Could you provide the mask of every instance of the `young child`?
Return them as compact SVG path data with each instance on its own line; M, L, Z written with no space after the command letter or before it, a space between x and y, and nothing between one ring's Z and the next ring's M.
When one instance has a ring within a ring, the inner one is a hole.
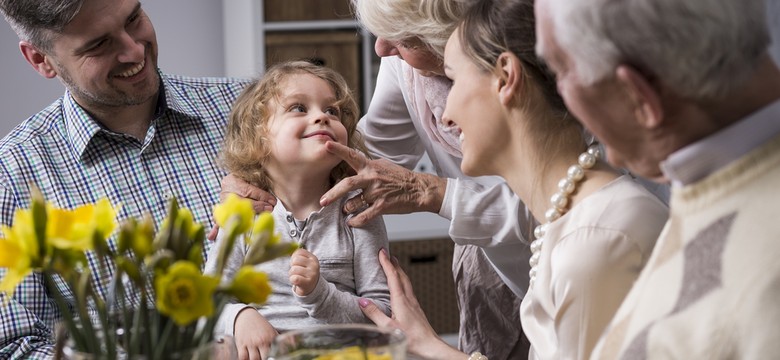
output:
M273 291L266 304L257 309L244 304L229 304L221 314L217 330L234 336L241 358L259 358L260 352L264 355L273 337L279 332L322 324L368 322L358 306L357 298L369 298L380 304L387 314L389 307L389 294L385 276L375 257L379 250L388 248L386 229L381 218L362 228L351 228L346 225L347 216L341 211L344 199L323 208L318 204L321 196L348 173L348 165L325 149L326 142L334 141L366 153L356 126L360 110L343 77L331 69L302 61L280 63L269 69L262 78L251 83L237 99L229 118L222 160L227 171L275 195L279 199L273 211L277 231L288 241L295 241L301 246L292 256L261 264L259 268L268 274ZM244 241L237 241L225 268L224 276L231 277L240 266L246 251ZM214 271L216 256L209 256L205 271ZM211 255L220 248L216 245Z

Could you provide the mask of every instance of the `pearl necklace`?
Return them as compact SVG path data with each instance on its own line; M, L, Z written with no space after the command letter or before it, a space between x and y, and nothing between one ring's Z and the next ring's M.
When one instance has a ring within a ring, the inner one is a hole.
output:
M579 182L584 178L585 170L592 168L600 157L600 150L597 144L593 144L586 151L579 155L577 164L570 166L567 171L567 176L561 179L558 183L558 191L551 196L550 200L552 207L545 212L545 217L546 223L537 226L534 231L535 240L531 243L532 256L529 261L531 268L529 272L530 280L529 287L533 287L536 277L538 263L544 241L544 237L550 224L566 213L569 202L569 197L576 189Z

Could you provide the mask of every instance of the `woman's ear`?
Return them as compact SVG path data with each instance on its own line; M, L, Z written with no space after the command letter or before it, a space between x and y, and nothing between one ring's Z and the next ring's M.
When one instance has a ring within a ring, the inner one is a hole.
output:
M652 129L658 127L663 121L663 108L661 104L661 96L655 86L643 75L633 67L626 65L619 65L616 70L616 78L621 88L624 89L629 98L639 125L647 129Z
M516 96L520 95L522 82L523 81L522 74L523 69L519 58L514 54L510 52L504 52L498 56L496 67L497 75L497 81L496 85L500 102L506 106L511 104Z
M19 46L21 53L30 65L41 75L49 79L56 77L57 73L55 68L51 64L48 55L40 51L33 45L25 41L20 41Z

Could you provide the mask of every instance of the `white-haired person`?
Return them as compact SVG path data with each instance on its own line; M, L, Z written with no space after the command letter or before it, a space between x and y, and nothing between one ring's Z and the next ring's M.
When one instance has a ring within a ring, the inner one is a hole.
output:
M780 355L780 261L780 229L775 208L780 199L776 184L780 183L780 71L768 53L770 38L766 22L765 0L646 0L624 1L584 0L537 0L538 52L557 74L558 85L569 108L607 147L610 161L661 182L671 182L670 218L648 263L591 356L596 359L762 359Z

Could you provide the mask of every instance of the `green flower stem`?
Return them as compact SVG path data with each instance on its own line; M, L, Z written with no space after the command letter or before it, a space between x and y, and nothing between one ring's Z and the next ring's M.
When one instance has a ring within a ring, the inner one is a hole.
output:
M206 324L197 332L195 334L194 338L196 342L197 346L203 346L207 344L212 340L213 340L214 328L217 324L217 321L222 311L229 302L229 297L224 293L217 292L213 295L218 299L215 300L214 315L206 319Z
M95 343L98 337L86 307L88 303L88 295L93 293L89 290L91 274L87 269L86 271L80 274L75 291L76 301L76 307L82 328L85 332L88 347L85 349L92 354L100 354L100 345Z
M166 319L166 323L163 332L162 336L160 337L152 359L163 359L163 356L167 347L167 341L169 340L172 331L174 327L174 323L171 319Z
M238 221L236 218L232 218L226 223L225 233L226 237L223 239L222 246L218 249L216 272L217 270L216 277L221 279L226 261L233 250L234 244L238 235Z
M72 337L77 349L86 349L87 347L86 341L83 336L72 317L68 316L70 309L61 293L56 287L54 277L51 271L44 271L44 281L49 291L53 296L58 307L71 337Z

